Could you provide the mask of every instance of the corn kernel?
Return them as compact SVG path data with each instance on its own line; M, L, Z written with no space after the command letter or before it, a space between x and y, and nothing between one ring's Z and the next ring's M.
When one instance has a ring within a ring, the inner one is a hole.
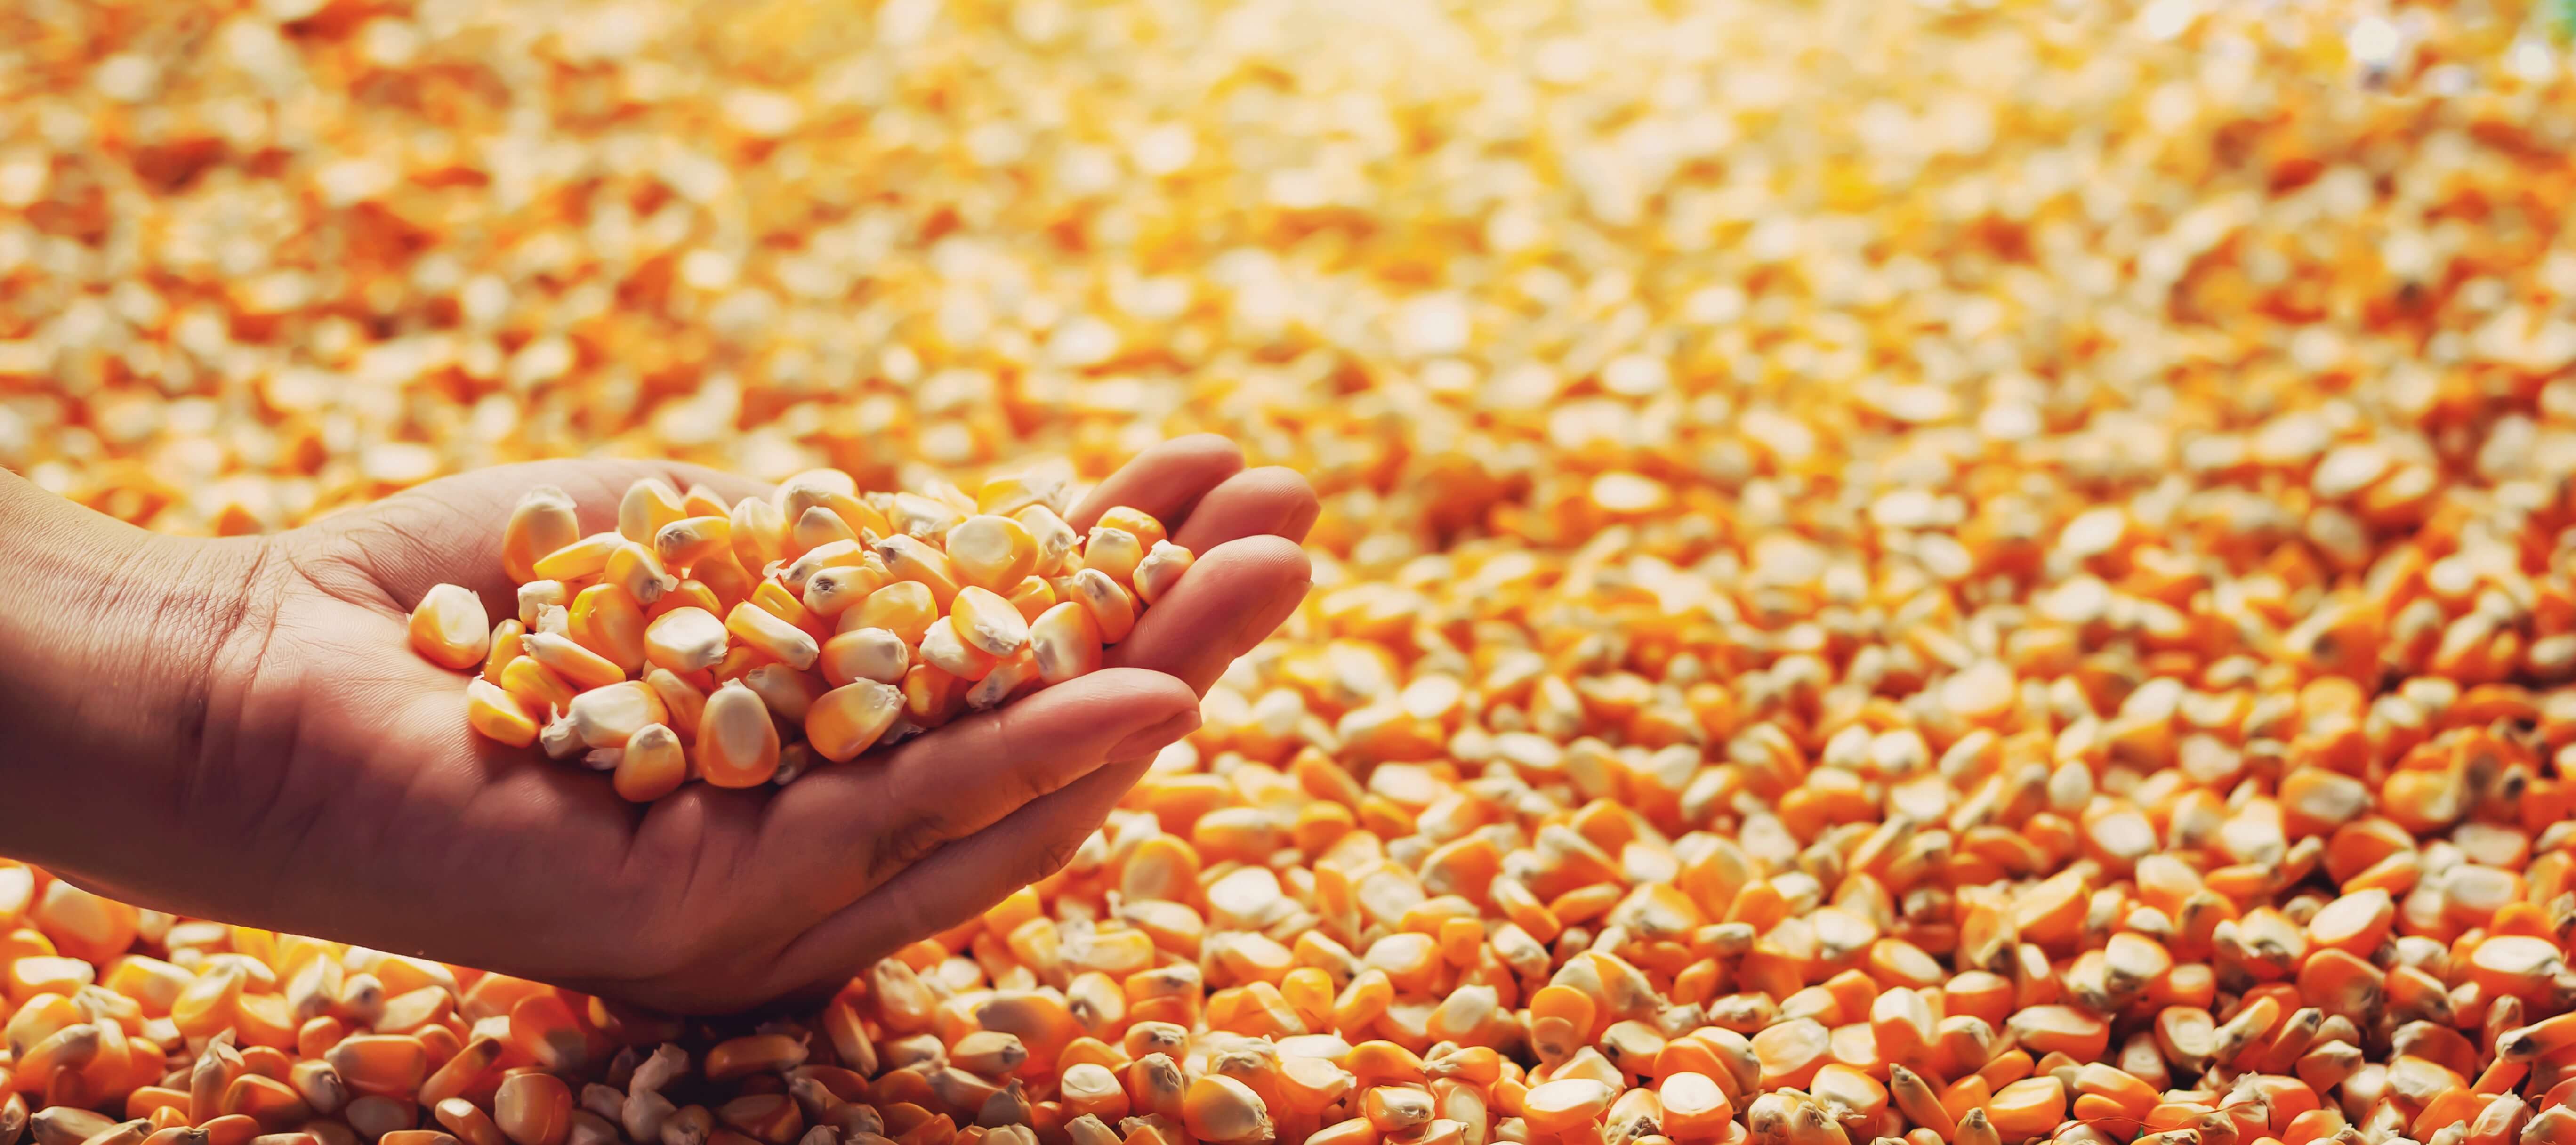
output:
M872 680L857 680L828 691L815 700L802 719L812 750L835 762L845 762L866 751L892 726L903 710L903 696L897 688Z
M749 601L735 607L725 620L727 630L750 647L797 670L810 668L819 654L819 645L811 634Z
M513 509L504 528L502 548L504 569L515 583L537 580L536 561L581 540L574 501L564 490L550 486L539 486L526 492Z
M768 782L778 769L780 742L769 708L763 698L738 681L727 681L708 697L700 714L696 743L699 768L709 785L739 789Z
M911 648L898 636L889 630L878 628L862 628L838 633L823 645L817 665L826 680L837 688L863 679L896 686L901 683L911 665Z
M729 632L725 624L709 611L695 607L685 607L661 614L643 631L644 657L653 665L677 674L686 674L711 669L721 662L728 646Z
M470 591L454 584L433 585L410 614L408 627L411 644L422 656L441 666L459 670L477 666L490 650L490 620L479 598Z

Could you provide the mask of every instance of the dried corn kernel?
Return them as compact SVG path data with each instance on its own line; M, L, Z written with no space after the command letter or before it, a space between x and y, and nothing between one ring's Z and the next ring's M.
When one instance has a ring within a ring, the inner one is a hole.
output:
M445 667L461 669L476 667L490 651L491 622L479 598L470 591L454 584L433 585L410 614L408 629L411 645L426 658Z

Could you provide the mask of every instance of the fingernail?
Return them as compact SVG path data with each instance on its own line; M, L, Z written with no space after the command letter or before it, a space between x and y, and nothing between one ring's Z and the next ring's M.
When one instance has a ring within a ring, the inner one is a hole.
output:
M1174 716L1124 738L1109 750L1107 758L1112 761L1132 759L1155 752L1195 730L1202 722L1199 711L1193 709Z

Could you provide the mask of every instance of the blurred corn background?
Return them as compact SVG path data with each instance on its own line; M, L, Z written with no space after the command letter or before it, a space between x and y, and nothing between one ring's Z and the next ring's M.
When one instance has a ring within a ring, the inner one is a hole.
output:
M1305 467L1332 502L1323 548L1380 569L1466 530L1568 544L1604 522L1688 501L1705 529L1815 512L1842 530L1934 530L1976 520L2040 535L2054 495L2198 497L2224 530L2351 537L2340 519L2253 493L2344 436L2382 440L2391 460L2495 477L2564 473L2570 449L2538 394L2576 355L2576 250L2563 238L2576 122L2564 40L2525 5L1920 3L941 2L602 3L18 0L0 22L0 462L72 498L159 530L269 530L439 474L492 462L591 452L677 455L772 478L822 463L891 481L913 461L969 475L1030 452L1072 452L1093 470L1176 431L1234 433L1259 460ZM1998 500L1963 488L1964 470L1997 464Z
M1565 1029L1609 1048L1538 1047L1544 1070L1638 1082L1640 1020L1760 1066L1760 1089L1819 1082L1856 1140L1942 1119L1870 1104L1869 1002L1950 991L1942 1052L1985 1141L2047 1135L2065 1109L2237 1118L2295 1141L2461 1130L2521 1083L2552 1134L2576 1135L2566 1097L2571 790L2560 755L2576 738L2576 511L2576 95L2566 3L1507 0L668 2L13 0L0 7L0 464L117 517L181 534L267 532L471 466L588 452L683 458L770 478L830 464L874 488L1064 456L1093 478L1162 437L1208 429L1311 476L1324 500L1310 604L1209 696L1207 721L1060 880L876 970L834 1009L844 1062L961 991L1062 986L1102 1005L1112 936L1206 971L1146 982L1190 1021L1277 1035L1276 1015L1422 1051ZM2333 1112L2287 1132L2288 1107L2220 1094L2259 1067L2159 1044L2137 1018L2185 1008ZM1528 1113L1512 1139L1596 1130L1613 1085L1549 1092L1535 1071L1494 1114ZM2386 1067L2396 1023L2428 1020L2478 1039L2443 1076ZM1277 1006L1292 938L1299 970L1388 965L1398 985L1348 1011L1306 978ZM1386 947L1428 904L1466 904L1456 953ZM1533 1017L1525 991L1575 967L1591 1002ZM1658 1005L1614 1012L1612 953ZM1291 1137L1357 1106L1271 1109ZM2326 1065L2262 1037L2292 1014ZM1336 1142L1417 1127L1392 1105ZM1858 1000L1816 994L1867 952Z

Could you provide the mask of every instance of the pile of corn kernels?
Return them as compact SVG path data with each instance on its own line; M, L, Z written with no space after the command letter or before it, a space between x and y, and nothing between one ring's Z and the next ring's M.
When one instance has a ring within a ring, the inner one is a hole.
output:
M2576 88L2561 14L2521 0L2106 4L1339 0L887 0L867 10L789 0L22 2L0 15L0 462L102 511L171 532L275 530L461 467L594 451L698 460L772 481L827 466L874 490L963 482L1059 454L1089 477L1165 435L1210 428L1316 482L1315 595L1209 693L1205 719L1061 873L861 974L820 1013L684 1024L465 968L124 908L20 866L0 869L9 1067L0 1145L502 1145L1622 1142L2561 1142L2576 1140L2575 828L2576 526Z
M973 496L943 482L922 493L860 493L847 473L822 468L789 477L770 497L745 497L729 506L710 491L644 478L623 494L617 529L581 536L573 499L557 487L534 488L521 498L501 531L503 571L516 583L519 615L490 626L481 599L460 584L434 585L409 615L408 636L416 651L445 667L480 671L467 685L468 723L489 738L610 772L619 795L643 803L671 794L693 777L727 789L793 781L820 759L835 763L1100 668L1104 648L1127 638L1142 611L1177 586L1196 559L1151 514L1113 505L1083 537L1064 521L1071 492L1064 482L1015 477L987 481Z

